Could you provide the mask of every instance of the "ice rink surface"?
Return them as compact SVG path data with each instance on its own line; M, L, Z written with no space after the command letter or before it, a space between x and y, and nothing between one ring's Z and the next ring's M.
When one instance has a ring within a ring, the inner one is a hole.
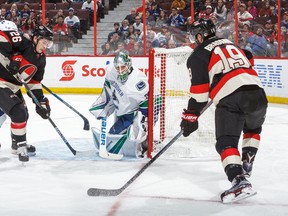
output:
M105 188L121 188L149 159L116 161L107 161L96 156L91 131L84 131L82 119L52 95L48 95L52 111L51 117L73 148L79 151L92 151L90 156L74 156L67 147L48 120L43 120L34 112L35 108L30 99L25 96L30 114L27 134L28 142L36 146L37 150L37 155L24 165L18 161L18 157L10 154L10 133L9 129L10 119L6 120L0 131L0 140L2 147L0 154L0 216L101 216L139 216L143 215L156 216L205 216L211 215L232 216L279 216L288 215L288 173L287 169L288 161L287 155L288 149L287 141L288 123L288 106L282 105L269 104L267 118L263 128L262 139L250 181L258 194L255 196L238 203L225 205L220 202L220 194L231 186L226 179L222 166L211 142L211 154L206 154L204 150L202 155L191 158L165 158L165 153L119 196L115 197L89 197L86 193L88 188L92 187ZM88 111L97 96L93 95L59 95L63 99L88 118L92 127L100 125ZM195 151L201 152L201 147L195 145Z

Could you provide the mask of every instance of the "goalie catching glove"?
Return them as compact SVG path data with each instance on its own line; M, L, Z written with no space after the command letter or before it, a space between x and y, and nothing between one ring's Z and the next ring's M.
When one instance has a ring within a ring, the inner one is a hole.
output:
M40 108L37 104L36 107L36 112L44 119L48 119L50 116L50 112L51 110L49 105L49 101L48 99L44 97L41 101L40 99L39 102L41 105L41 106Z
M195 114L195 112L191 110L188 110L184 109L184 112L182 114L182 120L180 126L183 131L183 136L186 137L190 135L192 133L198 129L198 119L199 115Z

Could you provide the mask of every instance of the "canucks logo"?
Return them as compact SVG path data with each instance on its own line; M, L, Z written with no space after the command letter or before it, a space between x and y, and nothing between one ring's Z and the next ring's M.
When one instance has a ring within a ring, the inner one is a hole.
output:
M142 90L146 87L146 86L145 82L141 81L137 83L136 86L137 90L141 91Z

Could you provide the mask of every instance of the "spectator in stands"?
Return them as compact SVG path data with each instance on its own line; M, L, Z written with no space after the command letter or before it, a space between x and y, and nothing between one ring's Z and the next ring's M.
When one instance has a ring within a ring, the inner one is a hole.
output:
M280 23L281 28L282 27L285 27L287 31L288 29L288 11L285 11L283 14L283 18Z
M111 43L107 42L102 46L102 51L98 54L101 55L110 55L114 54L114 52L112 48L111 49L110 44Z
M118 49L118 43L120 42L118 33L116 32L114 32L109 42L111 49L114 51Z
M46 25L49 29L53 29L54 25L53 20L48 17L50 16L46 16L45 19L45 27Z
M165 25L167 25L167 20L168 20L167 16L166 11L162 10L161 9L159 17L156 19L155 27L161 28L162 27Z
M136 30L134 32L136 37L136 41L140 42L141 40L141 36L140 38L142 31L141 33L140 29L135 29L134 26L132 27Z
M96 2L97 4L97 8L96 6L97 10L97 18L100 18L98 19L103 18L104 18L104 3L103 5L102 0L97 0Z
M64 22L65 17L63 15L59 15L57 19L57 23L55 24L53 28L54 38L54 43L57 44L58 44L58 48L57 52L66 52L67 50L69 38L68 37L68 27Z
M250 26L250 21L253 20L253 16L246 10L246 5L245 3L241 3L240 6L240 11L238 13L238 23L239 29L242 29L245 23L246 24Z
M183 0L173 0L173 1L170 8L172 10L174 8L176 8L178 10L184 10L186 6L186 2Z
M141 33L143 30L143 22L142 24L140 16L136 16L135 19L135 23L133 25L136 31L136 29L139 29Z
M77 43L79 41L76 39L80 38L79 34L80 26L80 22L79 18L75 15L74 14L74 10L71 6L71 8L69 8L69 14L66 18L65 16L64 22L68 27L68 35L69 39L73 41L73 43Z
M133 35L129 37L127 43L126 48L125 48L128 52L129 54L133 54L135 50L136 37Z
M252 33L250 25L246 24L244 24L243 28L240 32L239 36L238 40L239 38L239 47L242 49L244 49L247 44L248 44L248 39L253 35L253 31Z
M23 25L22 26L22 31L23 33L27 33L28 35L32 37L33 32L36 26L36 25L30 17L27 17L25 20Z
M128 38L127 36L129 32L129 24L128 20L124 19L122 22L122 24L120 28L120 32L121 32L124 38L124 40Z
M167 30L164 30L164 34L168 45L168 41L172 39L173 41L173 37L170 30L169 29L165 29Z
M257 13L257 9L253 2L253 0L248 0L247 3L247 10L253 17L253 19L256 19L258 17Z
M232 4L232 7L228 10L226 18L226 21L234 21L234 4ZM236 2L236 8L239 13L240 10L240 8L239 10L241 2L242 1L238 0Z
M2 7L1 9L0 20L5 20L6 18L6 8Z
M129 53L125 48L125 43L124 42L120 42L118 43L118 47L114 52L115 56L116 55L120 52L122 52L128 55Z
M37 15L34 9L31 9L30 12L30 18L31 18L33 22L37 24ZM53 28L52 27L52 29L53 29Z
M141 19L142 17L143 9L143 5L142 5L136 9L136 15L140 16ZM151 4L149 0L146 0L145 3L145 11L150 10L151 10Z
M30 3L26 2L25 1L23 10L20 11L21 15L20 15L22 19L25 19L30 16L30 11L29 4Z
M6 16L12 15L11 14L13 10L15 10L17 18L18 17L22 16L21 15L20 11L19 11L16 3L13 3L11 6L10 10L7 11Z
M12 9L8 15L6 16L6 20L8 20L14 22L18 28L19 30L20 26L21 22L20 23L21 19L18 15L17 17L17 13L15 9Z
M126 20L128 20L129 24L134 24L135 23L136 15L137 17L136 10L135 8L132 8L130 14L125 17Z
M254 34L248 39L248 43L245 49L249 50L251 53L252 51L253 56L267 56L267 41L263 34L263 30L262 27L258 27L255 34Z
M168 19L167 22L168 25L174 27L181 27L183 26L185 21L183 16L180 14L178 14L177 9L178 8L173 8L171 14L170 14Z
M285 26L281 26L280 39L281 53L281 57L288 57L288 43L287 45L288 38L288 34L287 30Z
M115 22L114 25L114 31L109 33L108 36L107 41L110 41L112 37L114 34L115 33L117 33L119 37L119 40L122 40L120 41L124 40L124 36L120 29L120 25L119 22Z
M192 28L193 21L191 17L192 16L189 16L186 21L184 25L185 26L184 31L186 32L190 32L191 26Z
M171 49L176 48L176 42L173 40L171 38L168 42L168 47L166 48Z
M150 26L154 27L156 23L155 21L155 17L151 14L149 10L147 10L146 13L146 25L150 25Z
M89 12L89 23L90 25L94 25L94 1L90 0L87 0L83 3L81 8L84 9L88 10ZM97 9L97 3L96 5L96 11Z
M199 19L209 19L214 16L216 16L216 15L213 11L213 9L211 5L207 5L205 11L204 11L200 13L199 14Z
M271 57L276 57L278 53L278 46L277 37L277 33L278 25L275 32L274 26L271 20L269 20L271 19L267 20L264 26L264 35L268 43L267 44L268 56Z
M159 47L159 41L156 37L156 33L152 30L149 30L148 32L147 39L151 41L151 47L155 48L158 47Z
M157 2L152 2L151 7L150 13L154 18L155 22L160 15L161 11L164 11L160 9L162 8L158 7L158 6Z
M144 55L144 51L143 46L140 42L135 42L134 47L134 52L130 54L137 55Z
M187 46L192 47L192 43L190 39L190 34L187 34L184 39L184 43L182 43L182 46Z
M226 20L227 9L224 3L224 0L218 0L217 3L217 5L214 10L214 14L215 14L218 21L220 22L224 22L225 18Z
M128 28L128 31L126 37L125 35L125 39L127 39L131 36L133 36L131 35L135 36L136 40L136 42L138 38L135 32L135 29L133 25L131 23Z
M63 9L59 9L57 12L57 13L53 18L53 22L56 23L58 18L58 16L64 16L65 18L63 11Z
M147 40L146 43L146 55L149 55L149 51L151 47L152 49L152 41L151 40Z
M259 17L271 17L273 15L273 11L271 10L269 1L267 0L266 0L263 5L258 14Z

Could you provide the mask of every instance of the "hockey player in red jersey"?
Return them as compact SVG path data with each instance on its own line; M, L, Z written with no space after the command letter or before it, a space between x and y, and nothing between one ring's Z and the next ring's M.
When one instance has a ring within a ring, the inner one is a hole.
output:
M227 39L219 38L215 36L215 25L209 20L199 20L194 23L191 32L193 34L198 45L187 61L187 66L191 76L191 97L189 100L187 109L185 109L182 116L181 127L183 131L183 136L187 137L193 132L198 129L198 117L202 109L207 103L210 98L216 106L215 115L216 141L216 149L220 156L224 170L230 182L232 182L232 187L221 194L221 200L225 203L233 202L256 194L251 184L246 178L251 175L252 167L259 145L260 139L260 135L265 118L267 107L267 99L263 88L256 72L252 67L249 59L252 58L252 54L242 50ZM242 156L238 148L238 144L241 134L243 131L242 150Z
M0 109L11 118L11 123L12 153L18 154L19 160L24 162L29 161L29 154L35 154L35 147L27 144L26 137L26 125L28 118L28 111L24 99L20 90L22 83L18 76L19 74L24 81L25 81L44 109L41 109L36 106L36 111L43 119L47 119L50 114L50 108L48 99L43 94L41 83L44 73L46 62L45 50L52 45L53 33L46 26L40 25L35 30L31 38L28 38L14 29L10 30L0 31ZM1 25L9 25L6 20L1 21Z

